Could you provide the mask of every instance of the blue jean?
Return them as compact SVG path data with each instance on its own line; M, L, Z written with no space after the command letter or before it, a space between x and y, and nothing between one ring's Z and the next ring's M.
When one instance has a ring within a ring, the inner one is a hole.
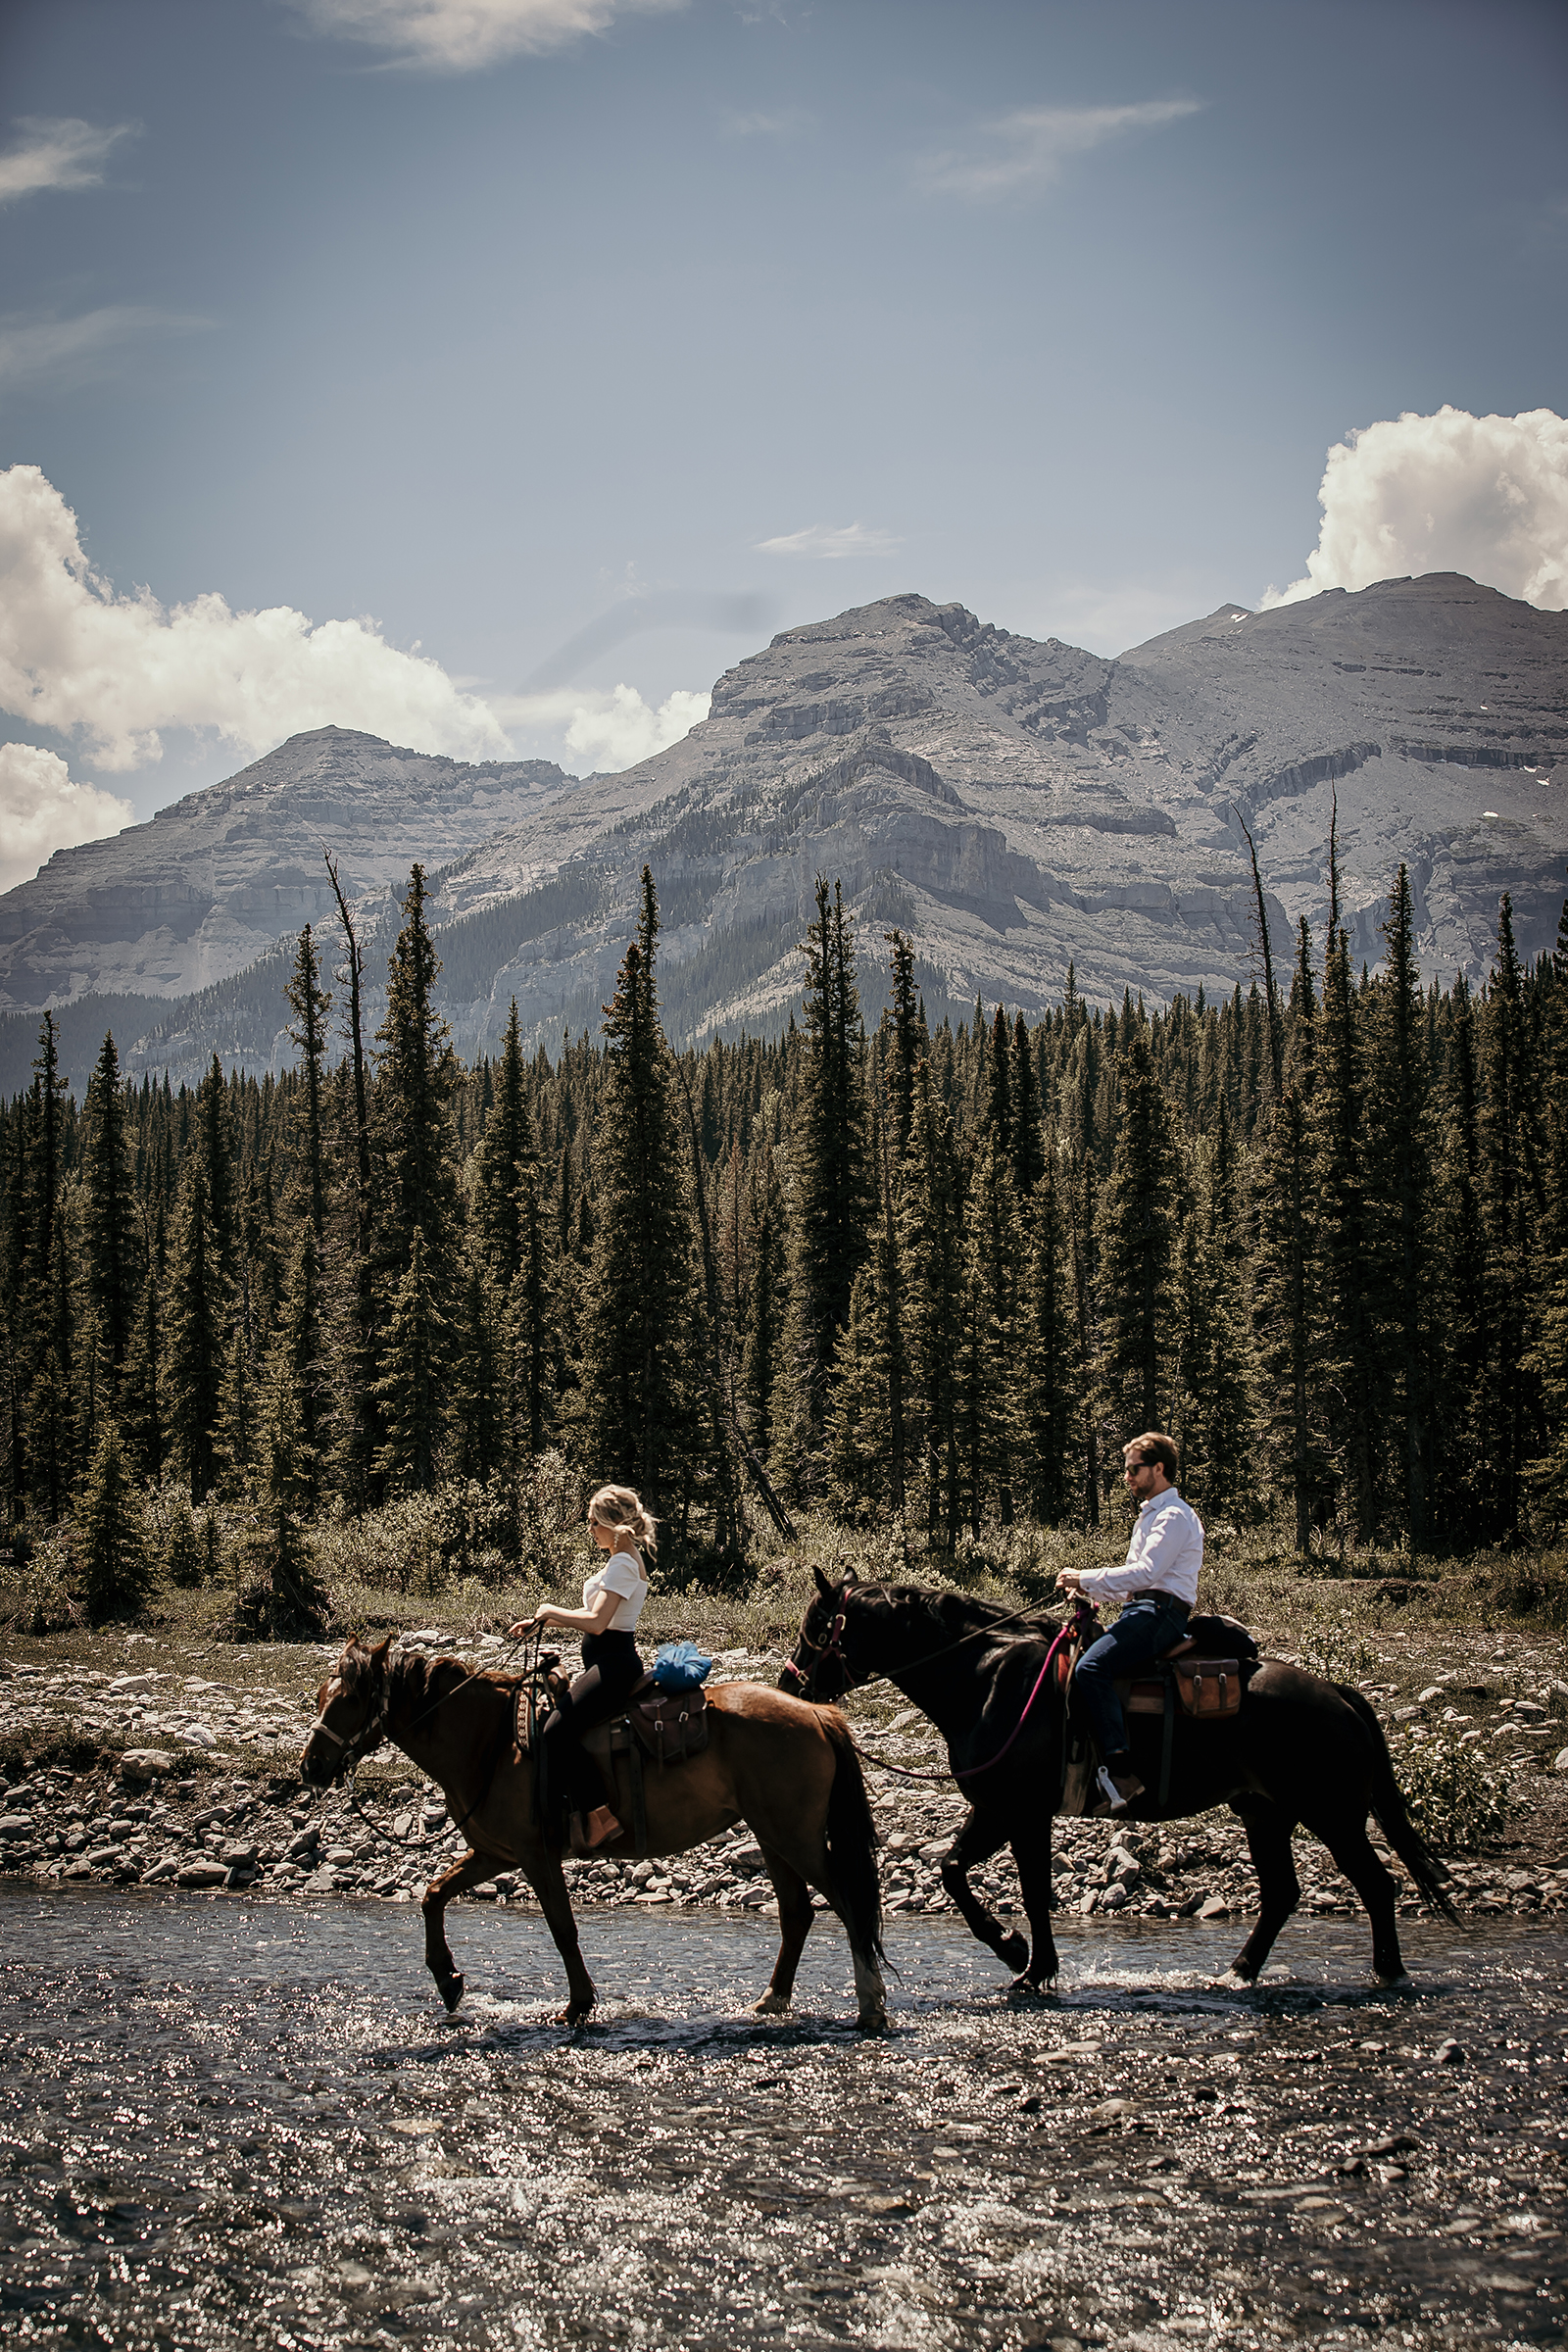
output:
M1113 1687L1116 1680L1130 1678L1185 1636L1188 1613L1180 1604L1160 1597L1129 1600L1115 1624L1083 1653L1076 1668L1075 1682L1102 1759L1126 1751L1128 1741L1122 1705Z

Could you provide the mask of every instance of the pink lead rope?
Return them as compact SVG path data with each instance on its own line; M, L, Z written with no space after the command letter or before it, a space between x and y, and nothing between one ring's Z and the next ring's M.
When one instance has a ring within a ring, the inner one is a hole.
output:
M953 1772L954 1779L967 1779L988 1771L1004 1760L1022 1732L1037 1697L1050 1672L1056 1653L1072 1628L1064 1624L1053 1642L1039 1675L1013 1732L996 1755L982 1764Z

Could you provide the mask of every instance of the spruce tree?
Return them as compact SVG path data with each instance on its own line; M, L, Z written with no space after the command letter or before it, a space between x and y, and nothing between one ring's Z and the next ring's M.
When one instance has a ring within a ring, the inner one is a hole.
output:
M1428 1112L1429 1077L1408 869L1400 865L1388 920L1383 927L1389 954L1373 1001L1367 1150L1380 1235L1379 1256L1386 1272L1382 1288L1390 1325L1388 1353L1392 1411L1398 1431L1397 1457L1403 1493L1403 1527L1414 1552L1428 1547L1428 1499L1433 1476L1431 1412L1434 1384L1431 1320L1431 1143Z
M460 1219L453 1105L460 1076L447 1026L435 1008L433 991L441 968L424 914L424 868L413 865L400 930L389 964L387 1010L378 1032L373 1128L384 1177L376 1250L377 1267L387 1299L394 1294L412 1260L414 1233L418 1232L430 1276L450 1298L460 1275L458 1241Z
M912 1108L915 1065L929 1051L923 1014L918 1007L913 975L913 952L911 943L898 928L883 934L890 951L893 1043L889 1080L894 1111L894 1143L897 1156L901 1161L907 1146Z
M1513 937L1510 897L1504 894L1499 908L1497 951L1484 1007L1479 1095L1480 1201L1486 1251L1485 1279L1486 1373L1484 1393L1485 1481L1493 1538L1511 1541L1519 1532L1526 1463L1537 1453L1538 1396L1529 1366L1534 1350L1535 1234L1542 1210L1537 1092L1525 1004L1525 984Z
M829 1399L831 1364L857 1274L866 1255L875 1201L868 1145L868 1108L860 1051L853 928L843 909L841 890L816 877L816 917L806 942L808 972L805 1006L807 1042L793 1171L790 1318L787 1348L795 1393L790 1407L790 1485L796 1494L808 1492Z
M788 1288L785 1205L771 1148L765 1141L753 1160L748 1189L749 1250L752 1274L742 1352L740 1392L744 1427L754 1451L765 1462L774 1457L772 1398L784 1367L783 1346L788 1304Z
M956 1360L963 1313L963 1243L961 1206L949 1114L936 1098L929 1061L921 1060L916 1070L909 1143L903 1168L899 1201L899 1246L904 1277L903 1330L907 1361L907 1419L909 1475L921 1490L928 1540L952 1548L956 1543L961 1505L957 1417Z
M628 947L604 1025L608 1046L595 1152L595 1232L580 1319L581 1384L572 1408L577 1453L593 1478L630 1483L661 1516L676 1516L681 1529L703 1473L698 1377L702 1351L692 1211L682 1132L685 1111L676 1099L670 1054L660 1025L656 983L657 899L650 870L645 865L639 938Z
M124 1123L124 1103L113 1033L107 1033L87 1090L84 1214L88 1287L99 1320L110 1366L111 1393L116 1393L131 1343L140 1287L140 1228Z
M1075 1437L1082 1402L1077 1326L1073 1309L1068 1230L1062 1202L1057 1158L1054 1152L1046 1156L1028 1207L1028 1252L1023 1308L1026 1338L1021 1356L1024 1418L1023 1458L1028 1466L1028 1507L1033 1517L1054 1526L1070 1515L1076 1498Z
M161 1398L168 1458L187 1481L193 1502L202 1502L214 1484L217 1465L215 1449L225 1360L224 1291L220 1254L209 1215L206 1154L193 1152L187 1162L170 1268Z
M1180 1172L1171 1124L1151 1054L1147 1029L1135 1013L1125 1022L1119 1065L1120 1116L1109 1180L1100 1205L1101 1379L1112 1421L1125 1433L1161 1427L1171 1375L1168 1324L1168 1291L1175 1251L1175 1202Z
M420 1229L416 1226L411 1241L409 1264L394 1297L374 1392L385 1436L373 1461L376 1474L394 1494L432 1492L437 1482L444 1421L445 1378L452 1354L450 1322L442 1304L450 1286L438 1281Z
M318 1251L324 1247L328 1188L323 1108L327 1015L331 1002L329 992L321 987L312 925L307 923L300 933L294 965L285 993L295 1017L288 1032L300 1054L302 1084L296 1117L301 1192Z
M1012 1525L1014 1477L1021 1434L1019 1406L1019 1277L1022 1248L1005 1135L992 1132L984 1139L965 1203L956 1412L969 1525L977 1542L983 1516L994 1508L1004 1526ZM999 1035L1004 1063L1007 1039L1004 1027Z
M94 1454L74 1515L76 1563L87 1612L95 1623L134 1615L148 1597L154 1579L143 1536L140 1512L118 1431L112 1422L107 1425Z
M1034 1052L1021 1010L1016 1016L1011 1038L1010 1091L1012 1119L1012 1171L1014 1190L1020 1203L1028 1202L1043 1172L1046 1158L1042 1129L1042 1111Z
M1365 1153L1366 1085L1363 1048L1346 935L1343 931L1329 944L1317 1036L1310 1116L1317 1254L1317 1314L1312 1344L1315 1380L1323 1399L1327 1440L1340 1467L1350 1522L1362 1541L1371 1541L1379 1529L1379 1435L1385 1424L1386 1390L1379 1311L1384 1270L1377 1252L1367 1192Z

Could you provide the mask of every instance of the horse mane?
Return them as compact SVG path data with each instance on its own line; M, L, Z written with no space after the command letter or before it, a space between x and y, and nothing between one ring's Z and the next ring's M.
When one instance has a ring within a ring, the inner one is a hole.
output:
M1060 1630L1056 1621L1030 1606L1022 1615L1004 1602L956 1592L907 1585L879 1588L891 1602L906 1604L945 1630L977 1631L989 1626L1015 1625L1021 1633L1029 1631L1054 1635Z

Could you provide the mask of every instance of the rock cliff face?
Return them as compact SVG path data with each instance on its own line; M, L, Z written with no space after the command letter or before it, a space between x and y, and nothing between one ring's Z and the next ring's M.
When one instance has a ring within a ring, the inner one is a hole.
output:
M318 840L335 849L372 922L416 855L431 868L446 1009L465 1052L495 1044L514 993L532 1038L597 1025L634 916L639 867L652 863L662 905L662 998L673 1037L775 1024L799 995L801 941L817 871L841 878L869 959L892 922L913 934L930 1010L1002 1001L1034 1011L1060 996L1071 960L1081 993L1102 1000L1230 988L1250 975L1250 884L1242 818L1256 840L1278 954L1289 958L1295 918L1325 919L1330 809L1338 794L1342 888L1358 954L1376 959L1388 891L1401 860L1413 878L1423 966L1434 975L1488 968L1501 891L1511 890L1521 947L1540 953L1554 937L1568 845L1568 614L1545 613L1447 573L1253 614L1234 604L1111 661L986 626L963 609L902 595L783 635L717 681L710 719L639 768L578 782L543 765L475 768L425 759L334 729L301 739L135 832L66 855L0 903L0 979L14 1007L114 988L169 997L239 969L264 944L330 911ZM277 973L256 973L254 1020L235 1019L248 980L179 1007L179 1036L149 1037L131 1066L198 1063L212 1048L262 1064L279 1057Z
M333 851L345 888L359 901L375 899L404 881L416 858L437 865L487 840L576 781L547 761L475 765L396 749L365 733L330 727L295 737L236 775L161 810L152 822L55 855L35 879L0 896L0 1006L28 1008L89 993L131 991L152 997L180 997L248 967L276 940L335 911L321 848Z

